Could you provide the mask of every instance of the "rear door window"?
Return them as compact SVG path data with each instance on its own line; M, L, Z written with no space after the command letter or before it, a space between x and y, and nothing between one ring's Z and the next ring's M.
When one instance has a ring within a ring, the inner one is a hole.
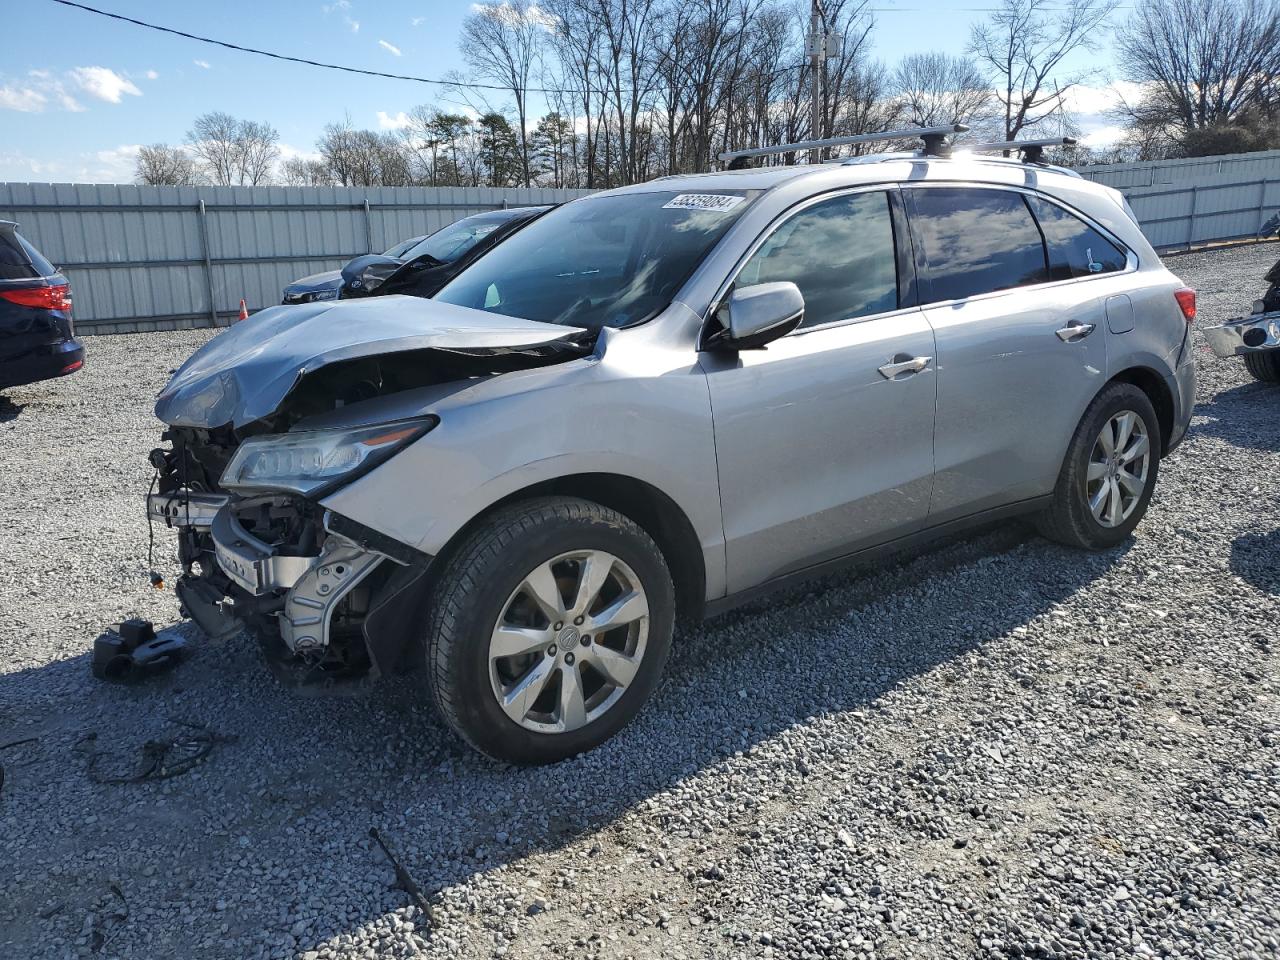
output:
M821 202L790 217L770 235L746 263L735 281L738 287L777 281L792 281L798 286L805 300L804 328L889 311L898 308L898 281L893 228L887 193L879 191L842 196Z
M1056 204L1039 197L1032 196L1027 199L1042 229L1048 248L1052 279L1066 279L1122 271L1126 265L1126 254L1103 235L1082 220Z
M1004 190L955 187L909 189L912 232L924 253L927 300L933 302L959 299L1049 281L1048 258L1042 236L1022 194Z

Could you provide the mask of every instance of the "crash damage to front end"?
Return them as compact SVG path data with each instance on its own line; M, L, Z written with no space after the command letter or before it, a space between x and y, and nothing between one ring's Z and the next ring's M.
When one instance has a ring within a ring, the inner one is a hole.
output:
M391 297L337 304L275 307L239 324L206 345L178 370L156 403L166 444L150 453L157 477L147 503L149 520L176 530L182 571L175 588L184 614L214 639L247 630L257 638L274 672L289 685L318 690L358 683L409 668L433 557L321 505L324 497L430 433L437 421L430 402L506 372L578 359L590 350L580 330L509 318L415 298ZM409 406L387 402L397 395L413 397ZM334 430L335 410L345 425Z

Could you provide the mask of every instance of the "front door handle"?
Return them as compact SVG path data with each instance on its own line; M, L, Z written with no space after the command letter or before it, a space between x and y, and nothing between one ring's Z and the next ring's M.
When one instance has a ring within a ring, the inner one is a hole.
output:
M1066 326L1057 330L1056 334L1061 341L1072 342L1085 338L1095 330L1096 325L1073 320L1068 322Z
M879 373L887 379L891 380L903 374L913 374L923 371L932 363L932 357L912 357L902 354L895 356L893 361L878 368Z

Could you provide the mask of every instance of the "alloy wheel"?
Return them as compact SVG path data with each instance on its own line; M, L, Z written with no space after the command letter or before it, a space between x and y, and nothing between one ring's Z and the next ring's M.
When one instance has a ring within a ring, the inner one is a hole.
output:
M1092 448L1086 479L1086 497L1093 516L1104 527L1118 527L1130 517L1140 501L1146 487L1151 455L1151 447L1146 425L1141 417L1133 411L1123 410L1112 415L1104 424Z
M648 600L639 578L623 560L603 550L582 550L556 556L528 573L506 601L491 635L488 654L491 686L500 707L511 720L528 729L545 733L564 733L581 728L599 718L618 702L636 675L644 658L649 624Z

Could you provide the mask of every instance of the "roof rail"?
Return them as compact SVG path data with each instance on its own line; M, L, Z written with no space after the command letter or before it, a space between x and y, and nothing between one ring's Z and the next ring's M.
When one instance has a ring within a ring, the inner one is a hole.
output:
M966 125L957 123L943 126L910 128L844 137L836 137L723 152L718 155L719 160L727 162L730 170L746 168L749 159L754 157L796 152L822 148L881 141L919 138L924 141L924 155L929 156L947 156L950 152L950 145L945 138L950 135L965 132L969 129Z
M1065 137L1018 141L1019 140L986 142L975 144L963 144L962 149L975 152L1010 151L1018 151L1026 163L1044 163L1044 149L1055 146L1074 147L1078 142L1074 137Z

